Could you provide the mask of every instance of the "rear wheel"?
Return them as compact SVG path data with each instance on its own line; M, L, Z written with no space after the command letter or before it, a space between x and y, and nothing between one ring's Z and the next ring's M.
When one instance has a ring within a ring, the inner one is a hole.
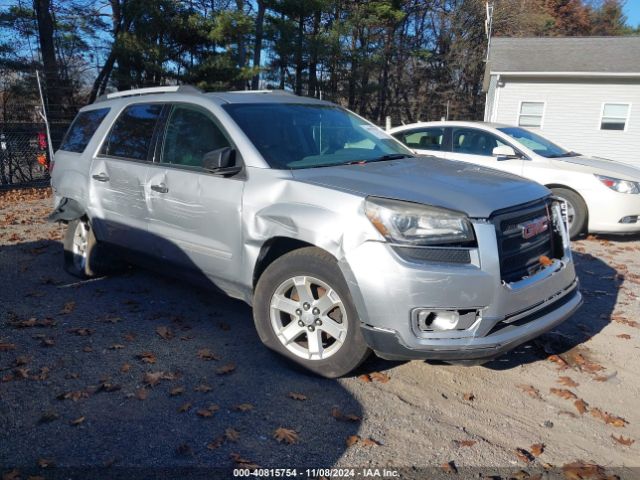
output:
M77 277L85 279L96 276L97 251L98 243L89 222L87 218L81 218L69 222L64 240L64 267L67 272Z
M311 247L300 249L285 255L274 261L261 276L256 287L254 301L254 320L259 336L265 345L317 374L331 378L339 377L351 371L364 361L370 352L360 330L360 322L345 281L334 257L319 249Z
M555 196L563 200L562 209L562 213L568 224L570 238L574 239L585 231L587 222L587 207L581 196L575 192L571 190L563 188L553 188L551 189Z

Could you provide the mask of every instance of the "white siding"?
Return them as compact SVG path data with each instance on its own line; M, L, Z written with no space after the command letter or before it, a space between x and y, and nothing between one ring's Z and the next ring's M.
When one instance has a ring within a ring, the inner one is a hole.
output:
M540 80L501 77L505 85L497 90L497 108L491 121L516 125L521 101L545 102L545 110L541 128L535 129L551 140L567 148L584 154L604 157L640 166L640 80L616 80L548 79ZM600 130L601 111L604 103L631 103L629 118L625 131Z

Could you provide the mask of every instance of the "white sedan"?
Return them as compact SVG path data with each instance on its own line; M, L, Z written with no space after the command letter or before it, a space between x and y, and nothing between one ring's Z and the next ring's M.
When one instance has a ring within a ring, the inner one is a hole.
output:
M505 171L529 178L546 186L557 196L566 201L566 214L572 239L584 232L599 233L640 233L640 168L606 159L587 157L558 146L536 133L520 127L478 122L461 122L445 121L416 123L391 129L389 133L419 154L432 155L447 159L464 161Z

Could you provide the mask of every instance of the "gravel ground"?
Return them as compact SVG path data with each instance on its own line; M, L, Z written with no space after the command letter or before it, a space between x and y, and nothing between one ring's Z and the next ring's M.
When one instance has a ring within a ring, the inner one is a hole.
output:
M62 227L43 222L52 202L45 190L0 195L0 474L7 478L84 478L91 467L91 478L195 478L201 474L213 475L211 467L329 468L344 467L395 469L401 477L494 475L521 478L548 471L570 478L601 478L612 472L626 479L640 474L640 413L640 358L638 351L640 300L640 237L589 237L573 244L586 305L558 329L482 367L462 367L429 362L388 362L372 357L354 375L337 381L320 379L295 368L263 347L254 332L250 308L241 302L136 268L119 275L81 282L62 271ZM231 473L214 470L222 478Z

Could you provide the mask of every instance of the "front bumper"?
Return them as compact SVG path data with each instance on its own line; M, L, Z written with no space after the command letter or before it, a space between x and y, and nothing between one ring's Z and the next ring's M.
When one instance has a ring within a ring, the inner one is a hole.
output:
M582 302L573 262L569 251L565 251L565 256L531 277L509 284L502 282L495 229L491 223L473 222L479 248L471 252L471 263L463 265L409 262L399 257L389 245L381 242L365 242L348 254L340 264L348 284L361 321L363 335L371 347L380 357L390 359L424 359L463 360L491 359L555 327L573 314ZM478 320L469 329L426 333L416 331L411 312L419 308L469 310L478 311Z
M598 184L599 189L587 191L583 195L586 201L588 210L588 232L593 233L628 234L640 233L640 194L625 194L616 192ZM638 222L633 223L620 223L621 218L629 216L639 216Z

